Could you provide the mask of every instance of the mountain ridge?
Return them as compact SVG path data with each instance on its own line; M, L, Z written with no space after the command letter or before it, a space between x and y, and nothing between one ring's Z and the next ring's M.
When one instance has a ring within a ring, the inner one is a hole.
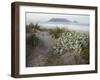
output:
M47 21L49 22L73 22L69 20L64 18L52 18Z

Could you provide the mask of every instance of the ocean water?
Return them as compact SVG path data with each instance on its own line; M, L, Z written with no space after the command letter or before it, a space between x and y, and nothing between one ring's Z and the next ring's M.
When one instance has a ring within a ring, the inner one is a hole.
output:
M66 23L67 24L63 23L40 23L38 24L42 27L40 28L47 28L47 29L59 27L60 28L65 28L70 30L83 31L89 32L89 24L81 24L69 23L70 24Z

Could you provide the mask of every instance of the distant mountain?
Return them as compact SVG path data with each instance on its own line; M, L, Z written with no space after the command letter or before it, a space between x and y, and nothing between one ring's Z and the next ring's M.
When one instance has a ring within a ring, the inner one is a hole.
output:
M73 23L78 23L78 21L74 20Z
M66 22L72 22L70 20L63 18L52 18L47 22L61 22L59 23Z

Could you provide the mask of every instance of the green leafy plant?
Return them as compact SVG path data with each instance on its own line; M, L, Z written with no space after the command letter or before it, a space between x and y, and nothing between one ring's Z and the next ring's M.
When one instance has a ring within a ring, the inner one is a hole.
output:
M26 25L26 32L32 32L34 30L35 31L36 30L40 30L40 26L37 22L36 24L31 23L28 25Z
M56 28L50 30L49 32L52 36L54 38L59 38L64 31L65 33L65 29L63 28L56 27Z
M30 45L34 48L39 45L40 41L39 38L37 38L35 34L31 34L33 35L29 37L26 41L26 43Z
M55 43L53 47L52 46L52 50L53 52L51 53L57 55L55 56L59 55L60 55L60 56L64 54L68 51L71 52L72 50L73 54L77 55L81 55L84 61L84 63L88 63L89 61L89 57L88 59L89 55L89 51L88 53L89 49L89 46L88 48L89 44L89 37L87 33L83 32L70 31L66 31L62 33L60 37L56 38L55 39Z

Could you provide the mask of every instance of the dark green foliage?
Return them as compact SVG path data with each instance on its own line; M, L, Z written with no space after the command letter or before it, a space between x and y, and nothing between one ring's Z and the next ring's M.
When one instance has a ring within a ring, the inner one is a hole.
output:
M49 33L53 36L51 37L58 38L59 38L64 31L65 33L65 29L63 28L56 27L56 28L50 30Z
M32 32L33 29L35 32L35 30L39 30L40 28L40 27L38 23L34 24L32 23L28 25L26 25L26 32Z
M87 35L88 37L84 38L85 43L83 45L82 43L82 48L81 55L84 61L84 63L89 64L89 39L89 35ZM84 34L85 35L86 37L86 34Z
M33 35L29 37L26 41L26 44L28 44L35 48L35 47L39 45L40 41L35 35L34 33Z
M33 25L33 29L39 30L40 28L39 24L37 23Z
M89 47L85 47L87 48L82 48L81 55L84 61L84 63L89 64Z
M26 25L26 32L32 32L32 27L31 27L28 25Z

